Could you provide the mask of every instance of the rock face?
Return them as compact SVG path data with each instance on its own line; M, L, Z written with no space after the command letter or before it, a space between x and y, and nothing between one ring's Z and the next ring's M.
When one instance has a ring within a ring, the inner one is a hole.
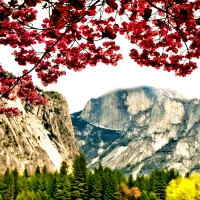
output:
M53 171L60 168L61 161L66 161L68 164L70 169L72 165L72 161L75 155L78 154L78 149L76 141L74 137L74 133L68 108L68 105L65 98L60 94L56 92L45 92L44 94L50 103L40 107L26 104L21 102L19 99L14 102L0 102L2 103L6 103L12 106L18 107L21 111L22 115L19 117L8 117L5 115L0 115L0 173L4 173L7 167L12 169L16 167L21 174L24 171L25 167L28 169L29 173L33 173L37 165L41 166L46 165L49 171Z
M174 91L170 90L159 89L150 87L141 87L132 89L124 90L120 90L109 93L101 97L94 99L89 100L82 112L81 111L80 117L86 121L97 126L102 126L106 128L113 129L123 130L128 124L131 116L133 116L139 112L141 112L151 108L155 101L160 97L181 98L185 98L181 95Z
M101 155L105 150L109 149L112 144L117 140L121 138L122 134L122 132L117 130L112 130L99 127L98 127L87 122L80 118L79 117L80 113L76 113L72 115L72 121L76 135L76 138L81 151L84 152L87 162L92 163L98 162L99 155Z
M179 93L171 90L163 89L158 89L150 87L138 87L140 88L126 90L114 91L99 98L90 100L85 107L82 112L72 115L72 121L77 139L81 150L85 153L87 159L90 167L96 166L100 160L103 165L116 169L120 169L126 174L132 173L135 177L136 174L148 174L153 170L159 168L174 168L183 174L194 171L200 170L200 101L195 99L191 100L187 100ZM107 131L114 133L114 137L110 136L106 136ZM80 129L80 122L85 125Z

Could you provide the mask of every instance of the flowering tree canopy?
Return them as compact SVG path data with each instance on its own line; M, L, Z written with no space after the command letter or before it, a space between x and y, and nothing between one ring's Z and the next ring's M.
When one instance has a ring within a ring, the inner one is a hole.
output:
M116 41L118 35L124 35L125 39L129 40L132 45L129 56L137 63L141 66L148 66L169 71L173 71L179 76L185 76L191 73L197 66L194 60L200 56L200 0L55 0L11 0L7 2L0 0L0 45L8 45L14 49L12 54L19 65L26 66L32 66L31 70L24 70L22 75L18 77L14 77L6 75L3 70L4 66L0 66L0 92L1 98L5 98L11 100L18 98L23 98L29 103L40 105L47 101L44 97L40 96L33 84L30 72L35 71L40 79L44 86L56 82L59 76L65 75L65 71L60 68L63 66L78 71L84 69L87 65L94 66L99 62L116 66L119 60L123 59L122 55L117 51L121 50ZM41 23L40 27L36 27L32 24L37 20L38 15L47 10L48 14ZM12 108L0 108L0 113L6 113L10 115L19 115L19 110ZM33 46L41 44L44 48L43 52L37 52ZM35 8L41 5L41 9Z

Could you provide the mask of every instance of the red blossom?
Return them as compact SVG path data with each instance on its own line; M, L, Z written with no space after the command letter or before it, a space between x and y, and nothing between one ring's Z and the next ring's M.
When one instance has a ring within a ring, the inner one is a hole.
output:
M71 3L71 7L72 5L75 9L80 10L84 8L85 6L85 0L72 0Z
M106 39L106 37L113 40L115 39L117 35L116 34L113 29L109 28L105 28L102 33L102 37L105 37Z
M118 9L118 5L115 0L106 0L106 2L112 9L117 10Z
M152 11L153 10L149 8L145 8L144 11L143 15L142 16L145 21L148 21L151 15Z
M79 71L85 68L89 65L94 66L101 62L107 65L110 64L114 66L122 59L122 54L117 52L120 48L115 42L118 33L122 35L133 45L129 55L139 66L149 66L167 71L173 71L179 76L186 76L198 67L193 60L200 57L200 32L199 28L200 22L200 0L191 1L183 0L155 0L151 1L147 0L122 0L118 1L114 0L99 1L71 0L62 0L50 2L49 0L26 0L20 5L17 0L11 0L7 3L3 0L0 1L0 44L14 48L12 55L17 63L31 71L24 71L21 76L15 77L5 73L2 66L0 66L0 92L1 98L12 100L17 98L21 98L32 104L41 105L47 101L38 91L33 84L30 72L36 71L38 77L45 86L56 82L60 76L65 75L65 71L62 67ZM46 8L50 10L49 16L43 21L40 27L32 27L36 20ZM20 113L14 108L0 108L0 113L5 113L11 116L15 116ZM37 52L34 44L42 44L44 47L43 51ZM35 7L42 3L42 10L36 10Z
M8 107L6 108L0 108L0 114L5 114L12 117L19 116L20 116L20 111L16 108Z

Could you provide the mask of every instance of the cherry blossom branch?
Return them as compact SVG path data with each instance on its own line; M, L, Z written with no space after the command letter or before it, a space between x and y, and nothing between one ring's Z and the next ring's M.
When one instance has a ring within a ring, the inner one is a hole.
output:
M43 59L55 46L63 37L67 32L69 30L67 27L65 31L56 41L50 48L46 50L42 57L40 59L35 66L21 76L17 78L16 82L14 83L12 87L1 95L0 98L1 98L7 93L8 93L15 88L22 78L26 76L26 75L31 73L41 62Z

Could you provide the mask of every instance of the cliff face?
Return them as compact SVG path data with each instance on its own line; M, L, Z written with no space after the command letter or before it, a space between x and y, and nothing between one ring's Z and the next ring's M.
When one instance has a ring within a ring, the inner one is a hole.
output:
M96 99L90 99L81 113L80 117L86 121L97 126L101 126L106 128L113 129L124 130L127 126L130 120L130 117L133 116L139 112L147 110L149 108L151 108L155 101L160 97L184 98L181 94L171 90L160 89L149 87L138 87L138 88L123 90L114 91Z
M30 173L33 173L37 165L41 166L46 165L49 171L53 171L59 169L60 165L63 160L67 162L70 170L72 165L72 161L75 155L78 154L78 149L75 138L67 103L65 98L57 92L46 92L45 95L49 101L49 103L41 107L26 104L17 99L15 102L3 102L5 103L20 108L22 115L19 117L8 117L4 115L0 115L0 172L4 172L7 167L12 169L16 167L22 174L25 167L27 168Z
M117 91L108 94L95 100L90 100L82 112L72 115L72 121L74 125L75 135L79 135L77 139L82 141L79 148L84 151L91 167L96 166L100 160L103 165L116 169L120 169L127 174L131 173L135 176L137 174L148 174L153 170L157 168L174 168L183 174L190 172L195 171L200 169L200 144L199 140L200 136L200 100L187 100L177 92L169 90L158 89L149 87L142 87L134 89ZM107 128L111 131L118 131L118 134L109 146L106 139L101 143L97 141L89 151L85 151L88 145L88 141L94 140L97 136L91 134L90 130L84 128L78 131L79 124L77 120L84 120L88 128L92 123L98 130L98 137L101 138L105 135L105 130L101 132L100 129ZM99 152L93 156L94 151ZM85 135L83 138L83 132Z

